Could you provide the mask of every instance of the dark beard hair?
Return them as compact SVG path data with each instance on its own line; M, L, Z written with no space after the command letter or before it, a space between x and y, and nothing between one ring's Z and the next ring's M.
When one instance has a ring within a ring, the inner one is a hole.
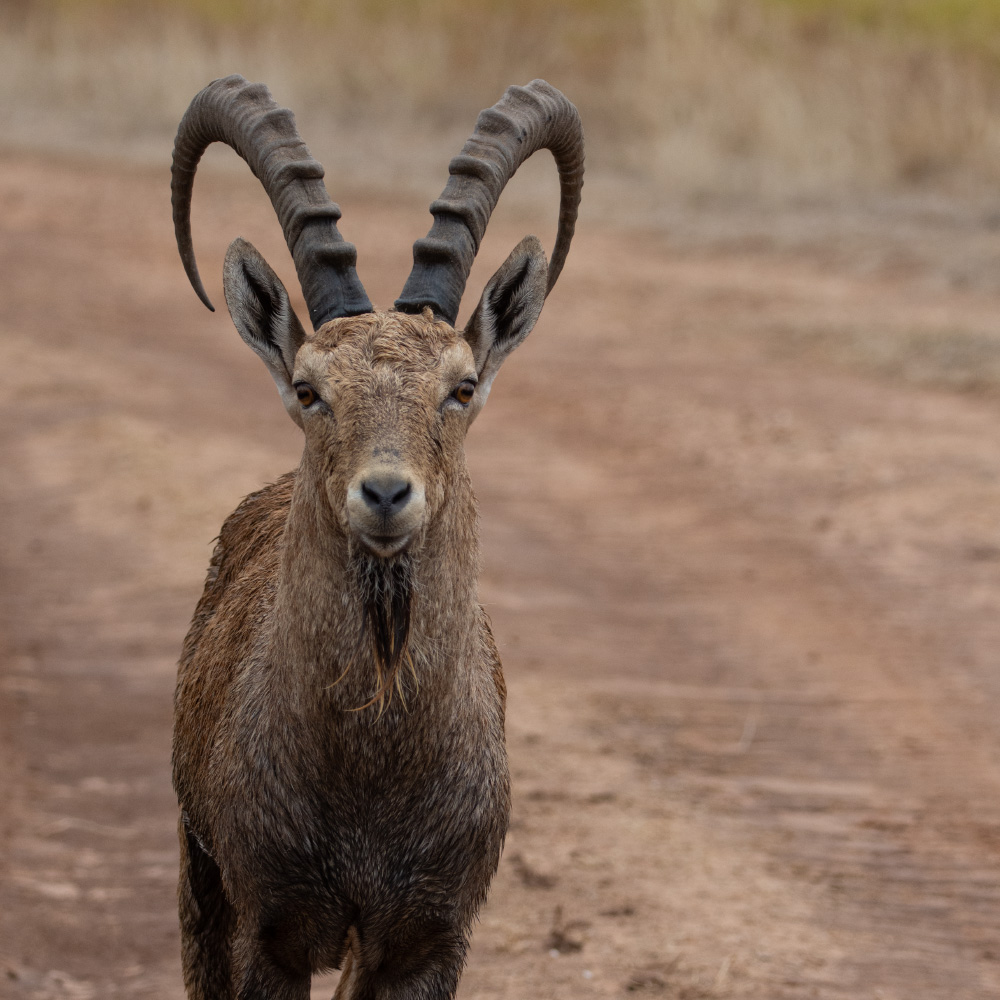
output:
M384 560L368 554L362 555L357 559L358 581L364 615L363 635L371 644L376 671L376 691L364 708L377 701L383 709L387 694L390 701L394 687L401 688L399 671L405 657L412 670L412 662L406 649L410 631L413 590L413 562L407 553Z

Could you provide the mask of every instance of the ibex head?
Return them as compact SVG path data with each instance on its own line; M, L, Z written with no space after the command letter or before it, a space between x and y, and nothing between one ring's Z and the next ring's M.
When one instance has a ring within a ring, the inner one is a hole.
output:
M583 176L582 128L574 105L543 80L510 89L499 103L483 112L461 154L451 161L449 183L431 209L435 221L428 235L414 244L414 266L393 311L374 310L355 272L356 250L336 230L341 213L325 191L323 172L298 135L291 112L276 105L265 87L234 76L213 82L194 98L181 123L175 143L172 186L175 234L191 285L210 309L195 263L189 216L194 173L204 149L213 141L225 141L247 161L273 203L294 261L315 333L307 334L291 308L287 292L273 270L247 241L236 239L225 256L224 289L230 313L243 340L264 360L290 416L305 431L305 454L301 471L328 500L330 511L350 539L381 560L417 546L450 496L469 493L462 446L467 428L483 406L500 365L532 329L565 260L573 234ZM525 159L540 148L552 150L561 178L561 206L556 244L549 265L537 238L525 237L489 282L465 331L453 329L465 285L489 218L506 183Z

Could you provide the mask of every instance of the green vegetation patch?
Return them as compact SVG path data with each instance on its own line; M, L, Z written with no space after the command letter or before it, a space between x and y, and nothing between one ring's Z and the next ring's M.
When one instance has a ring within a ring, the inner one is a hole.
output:
M453 17L524 19L528 21L546 20L554 17L587 19L597 15L639 20L642 9L641 0L352 0L348 4L336 0L21 0L21 7L38 10L49 9L71 14L89 11L128 12L151 10L192 16L208 23L238 27L249 27L263 22L286 21L325 24L334 24L345 16L353 20L364 19L377 23L393 20L400 22L421 21L446 27Z
M953 44L992 49L1000 47L1000 0L768 0L770 4L789 9L809 19L821 18L833 22L857 26L876 31L920 36Z
M20 0L19 6L26 9L52 9L79 14L88 10L129 11L154 9L193 16L208 23L244 27L263 22L281 20L334 24L346 10L353 19L366 18L374 22L415 20L446 25L453 16L537 20L605 18L612 15L622 28L631 22L636 25L657 11L664 14L681 13L688 6L696 17L729 17L748 4L748 0L537 0L353 0L345 5L338 0ZM1000 0L760 0L764 7L778 8L801 18L806 29L819 25L855 27L884 34L913 35L946 43L1000 51Z

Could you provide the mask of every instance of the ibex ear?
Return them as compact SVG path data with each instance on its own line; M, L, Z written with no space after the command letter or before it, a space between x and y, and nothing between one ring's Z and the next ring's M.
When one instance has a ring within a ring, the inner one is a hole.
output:
M263 361L277 386L286 410L295 422L302 426L301 408L292 385L292 376L295 356L305 337L305 331L290 305L289 298L281 281L256 249L246 240L238 237L230 246L225 257L223 279L225 296L231 317L241 337Z
M547 291L547 261L541 245L535 236L527 236L517 246L487 284L480 301L463 334L472 349L479 379L473 404L473 418L485 403L495 376L504 360L529 334L540 314Z

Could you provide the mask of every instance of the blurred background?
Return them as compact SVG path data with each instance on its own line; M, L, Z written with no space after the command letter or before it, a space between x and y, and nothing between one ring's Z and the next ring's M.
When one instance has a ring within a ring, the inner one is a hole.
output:
M543 76L570 93L586 109L590 157L595 167L682 198L756 195L784 200L920 187L970 194L993 190L1000 172L1000 134L996 113L1000 92L1000 4L985 0L484 0L353 0L5 0L0 23L0 85L4 88L3 143L147 156L171 133L191 94L226 68L269 83L297 113L337 138L335 166L368 176L380 143L406 149L419 161L426 143L437 152L440 134L459 130L512 81ZM399 162L383 166L394 183L412 178L412 169ZM354 140L365 134L368 163L358 165Z
M676 239L695 244L749 240L792 249L821 242L827 252L857 264L856 237L879 236L860 256L875 266L894 251L910 262L931 257L936 270L956 281L993 284L996 269L969 245L936 255L934 246L913 246L905 221L945 212L949 223L1000 219L1000 125L1000 4L990 0L465 0L351 0L5 0L0 11L0 142L4 147L115 156L136 163L159 163L187 101L206 81L233 71L267 82L280 101L292 107L338 184L379 186L423 195L437 183L443 150L460 144L479 109L492 103L509 83L542 76L565 90L585 112L588 140L588 214L671 231ZM535 181L518 186L514 198L525 200L549 172L538 170ZM235 169L232 159L213 151L208 161Z
M587 135L587 178L574 248L535 332L507 363L467 447L482 516L482 596L506 664L514 810L505 856L475 936L461 996L799 1000L987 1000L1000 991L1000 0L0 0L0 999L180 998L174 797L170 785L171 700L176 660L220 523L244 495L295 467L301 443L265 372L221 311L207 313L186 283L172 238L168 177L172 134L189 101L209 80L235 72L267 83L322 163L371 300L385 306L398 295L451 157L507 85L545 77L579 106ZM213 146L194 185L193 231L207 290L221 308L221 260L231 238L243 234L264 252L304 316L295 276L269 201L233 152ZM558 197L548 155L532 158L505 192L470 279L463 317L514 243L531 230L551 246ZM333 992L334 973L316 979L314 998Z

